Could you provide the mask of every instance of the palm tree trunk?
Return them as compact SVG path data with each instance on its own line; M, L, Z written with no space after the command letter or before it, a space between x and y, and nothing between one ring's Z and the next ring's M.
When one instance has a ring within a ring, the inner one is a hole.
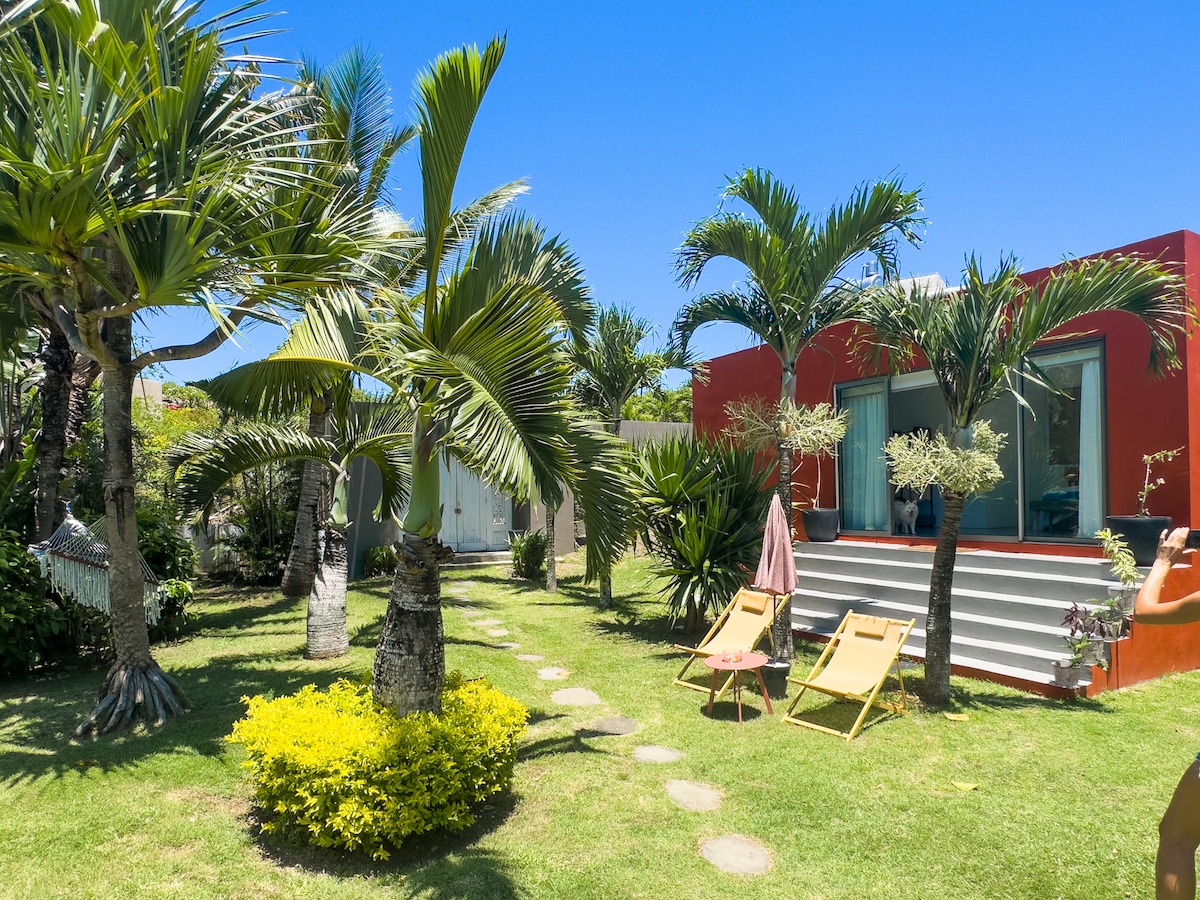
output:
M144 583L138 547L132 444L132 397L135 372L130 362L132 322L130 316L109 319L107 343L117 363L103 370L104 497L107 523L108 571L111 618L116 659L109 672L97 706L75 732L79 735L93 730L101 734L131 725L138 716L161 725L169 716L182 714L190 705L177 684L159 668L151 655L145 616Z
M312 596L319 562L318 551L318 534L322 523L328 482L328 467L314 461L306 461L303 466L299 500L292 544L281 583L283 596L294 598ZM326 433L328 410L327 399L314 397L310 409L308 435L323 438Z
M78 442L91 405L91 388L101 373L98 363L82 354L74 354L74 362L71 375L71 388L64 441L67 452ZM53 529L57 529L65 519L67 505L75 500L77 486L78 460L71 455L66 459L65 478L58 487L58 502L54 513Z
M952 628L951 616L952 590L958 534L966 495L957 492L943 491L945 502L941 527L933 560L926 627L926 655L924 689L921 696L927 706L941 708L949 705L950 699L951 638Z
M323 531L320 550L320 563L308 604L306 657L310 659L323 659L340 657L348 652L349 642L347 626L347 583L348 561L346 535L342 529L331 525Z
M772 627L773 663L790 665L795 660L795 652L790 609L790 602L776 618ZM791 448L781 443L777 446L779 462L779 472L777 488L787 520L790 534L792 527L792 484L793 452Z
M607 610L611 608L613 604L612 583L610 570L606 568L599 576L599 610Z
M453 552L435 536L423 538L406 530L397 543L398 565L376 653L373 675L373 689L376 702L395 710L401 715L422 711L440 714L441 695L445 680L444 635L440 596L440 567L453 558Z
M546 570L546 591L550 593L557 593L557 578L555 552L556 535L555 530L556 509L547 505L545 530L547 545Z
M67 443L66 437L72 397L72 378L74 354L64 333L59 328L51 326L47 343L42 355L45 371L40 391L42 427L38 445L38 464L35 509L35 541L43 541L50 537L61 518L58 514L60 485L64 477L64 460Z

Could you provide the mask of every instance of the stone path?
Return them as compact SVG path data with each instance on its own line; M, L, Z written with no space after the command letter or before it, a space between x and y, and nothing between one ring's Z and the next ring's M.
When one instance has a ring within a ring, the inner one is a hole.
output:
M559 705L576 706L593 706L602 704L601 698L594 692L585 688L565 688L554 692L550 698Z
M510 632L504 628L487 628L487 634L492 637L502 637L507 636Z
M567 670L555 667L550 667L537 670L538 677L543 680L563 680L568 677L569 673Z
M633 758L639 762L654 763L668 763L677 761L683 758L684 754L679 751L656 745L643 745L636 748L633 752Z
M700 812L715 810L719 806L723 796L721 792L709 785L683 780L674 779L667 781L665 786L668 794L677 805L686 810Z
M469 623L476 627L490 627L499 626L503 624L501 620L492 618L493 619L485 619L473 621Z
M618 716L599 718L590 726L593 731L603 734L617 736L622 736L634 733L637 729L638 723L633 718Z
M726 835L702 842L699 849L700 855L721 870L731 874L746 875L763 874L771 868L772 860L768 850L755 840L737 835Z
M544 660L544 656L536 654L516 654L516 659L527 662L539 662Z
M520 647L520 643L510 642L504 642L497 645L498 649L504 649L508 650L517 649Z

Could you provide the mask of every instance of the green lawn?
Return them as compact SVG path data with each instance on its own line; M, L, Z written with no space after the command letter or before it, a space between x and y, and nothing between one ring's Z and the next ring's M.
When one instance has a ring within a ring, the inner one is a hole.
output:
M158 658L189 690L196 710L159 731L77 743L68 739L102 676L90 667L0 685L0 897L141 898L176 897L669 898L1066 898L1151 897L1156 823L1182 770L1200 746L1200 677L1180 675L1080 703L1056 703L981 682L955 683L962 722L919 711L875 722L852 743L782 723L764 713L761 698L747 692L747 721L740 727L730 701L704 716L705 696L669 684L681 660L641 558L615 572L616 611L598 614L571 561L558 596L510 581L500 569L449 572L444 588L448 667L487 678L528 706L532 720L511 796L489 807L469 833L413 841L384 864L259 837L238 750L223 743L246 695L290 690L368 671L389 584L384 579L359 583L350 598L352 653L338 662L305 662L303 607L274 594L224 588L201 600L199 626L184 642L158 650ZM729 832L756 838L770 849L775 864L766 876L724 876L698 855L700 841ZM676 808L663 787L673 777L708 783L725 792L719 811L699 814ZM552 691L571 686L592 688L605 700L602 707L564 708L551 703ZM603 715L633 715L641 726L631 737L596 736L588 724ZM675 764L639 764L630 754L640 744L660 744L686 753ZM465 598L512 633L497 638L470 624L456 598ZM564 682L537 679L542 666L561 666L572 673ZM805 670L816 654L802 644L797 668ZM515 653L542 653L545 663L519 662ZM503 640L521 643L517 651L495 648ZM954 781L977 783L974 792L957 789Z

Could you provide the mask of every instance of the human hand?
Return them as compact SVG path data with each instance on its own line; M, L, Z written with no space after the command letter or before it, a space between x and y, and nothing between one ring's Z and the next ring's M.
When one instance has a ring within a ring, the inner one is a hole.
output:
M1184 554L1194 552L1185 548L1185 544L1189 531L1189 527L1180 527L1169 532L1165 530L1161 533L1157 554L1157 560L1164 562L1171 566L1177 563L1183 558Z

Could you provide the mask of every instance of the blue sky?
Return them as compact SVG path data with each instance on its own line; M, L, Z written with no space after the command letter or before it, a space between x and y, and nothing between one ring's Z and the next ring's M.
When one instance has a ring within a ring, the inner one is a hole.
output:
M399 118L410 116L412 77L440 52L507 32L507 52L475 126L458 189L463 200L513 178L528 177L532 189L520 206L567 240L583 262L598 302L630 305L665 332L688 295L673 280L673 254L688 226L715 211L726 177L748 166L765 166L796 189L809 210L824 211L860 183L898 172L912 186L923 185L928 223L922 247L901 252L904 273L938 272L954 283L969 251L993 265L1002 253L1015 253L1027 269L1183 228L1200 229L1197 93L1200 82L1200 3L676 3L467 2L395 3L378 0L268 0L285 32L263 41L258 49L292 59L304 53L326 62L356 42L383 55ZM267 354L279 340L274 329L254 328L235 346L164 373L178 380L199 378ZM394 202L405 217L419 217L420 195L415 153L396 166ZM751 345L747 334L731 327L709 326L697 335L700 352L712 357ZM200 322L150 319L154 344L194 338ZM721 265L707 272L700 289L726 287L742 276L736 265Z

